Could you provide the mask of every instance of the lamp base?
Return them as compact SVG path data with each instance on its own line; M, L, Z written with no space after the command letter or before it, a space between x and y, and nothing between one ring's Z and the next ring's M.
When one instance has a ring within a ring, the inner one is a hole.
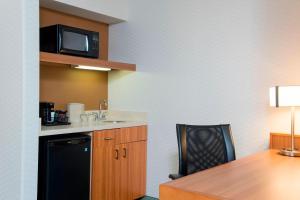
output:
M279 153L280 154L285 156L294 157L300 157L300 151L296 150L286 149L281 149Z

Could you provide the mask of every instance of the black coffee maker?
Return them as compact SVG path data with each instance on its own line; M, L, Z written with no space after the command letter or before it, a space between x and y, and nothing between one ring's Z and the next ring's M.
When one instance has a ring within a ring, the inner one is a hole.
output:
M39 113L41 120L42 125L47 126L52 126L65 125L69 125L70 123L68 122L67 111L58 110L54 110L54 103L52 102L40 102L40 108Z
M40 102L39 113L39 117L41 118L42 124L42 125L46 125L49 124L54 123L54 117L55 113L54 108L54 103L52 102Z

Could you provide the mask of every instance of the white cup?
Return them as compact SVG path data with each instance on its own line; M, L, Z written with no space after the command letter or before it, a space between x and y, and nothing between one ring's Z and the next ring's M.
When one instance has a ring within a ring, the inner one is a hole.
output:
M87 117L88 118L88 122L91 123L95 122L97 118L97 114L95 113L89 113Z

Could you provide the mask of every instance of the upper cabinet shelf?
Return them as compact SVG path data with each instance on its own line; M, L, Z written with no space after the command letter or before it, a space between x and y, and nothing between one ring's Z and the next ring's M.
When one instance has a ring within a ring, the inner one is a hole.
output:
M105 67L118 70L136 71L136 65L134 64L123 63L119 62L111 61L96 59L88 58L73 56L58 54L44 52L40 52L40 62L51 63L61 64L78 65L82 65L100 67Z

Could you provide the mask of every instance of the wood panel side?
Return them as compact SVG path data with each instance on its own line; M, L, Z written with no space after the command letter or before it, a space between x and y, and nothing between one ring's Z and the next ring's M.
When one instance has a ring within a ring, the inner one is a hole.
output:
M270 149L275 149L290 148L291 144L291 136L290 134L280 133L270 133L270 146L269 144ZM300 149L300 135L295 135L295 147L299 149Z
M51 53L45 52L40 52L40 61L44 63L67 64L65 65L84 65L91 66L106 67L107 65L107 61L103 60L87 58L83 57L75 56L60 54Z
M120 132L121 133L116 136L116 143L119 144L132 142L143 141L147 140L147 126L135 126L137 127L121 128Z
M110 61L98 59L88 58L83 57L60 54L59 54L44 52L40 52L40 61L43 63L52 63L66 65L82 65L100 67L115 69L120 70L135 71L136 69L136 65L134 64L125 63Z
M126 70L131 71L136 71L136 64L125 63L113 61L108 61L107 64L108 67L114 69Z

